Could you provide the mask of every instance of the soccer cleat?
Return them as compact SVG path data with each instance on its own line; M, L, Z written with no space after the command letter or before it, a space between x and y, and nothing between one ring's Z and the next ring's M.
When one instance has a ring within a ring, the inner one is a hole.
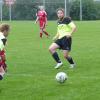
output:
M55 66L55 70L56 69L60 68L63 64L62 61L61 63L57 63L57 65Z
M75 64L70 64L70 67L68 68L75 68Z

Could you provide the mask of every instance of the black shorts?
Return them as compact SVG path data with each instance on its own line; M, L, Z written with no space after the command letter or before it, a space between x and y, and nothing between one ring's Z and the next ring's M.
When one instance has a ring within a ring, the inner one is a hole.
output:
M72 38L70 37L64 36L63 38L59 39L58 38L55 42L58 46L59 44L60 49L65 50L71 51Z

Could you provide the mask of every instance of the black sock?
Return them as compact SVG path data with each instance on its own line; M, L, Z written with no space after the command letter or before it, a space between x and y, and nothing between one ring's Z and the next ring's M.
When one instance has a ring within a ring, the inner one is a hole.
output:
M57 53L56 51L52 56L53 56L54 60L58 63L62 63L61 62Z
M0 80L4 79L3 78L2 74L1 76L0 74Z
M72 58L72 56L71 58L70 56L66 58L67 60L70 64L74 64L74 62Z

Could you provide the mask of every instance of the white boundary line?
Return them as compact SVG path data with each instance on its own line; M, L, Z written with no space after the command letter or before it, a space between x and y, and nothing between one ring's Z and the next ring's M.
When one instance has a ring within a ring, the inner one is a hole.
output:
M8 73L5 75L10 76L18 76L23 77L21 76L26 77L33 77L35 75L29 74L23 74L25 73L21 74L15 74L17 73L13 74L15 73L12 74Z
M12 74L8 73L5 75L9 76L13 76L24 77L34 77L34 75L32 74L27 73L29 74L22 73L22 74L17 73L13 74L15 73ZM78 77L77 78L78 79L100 79L100 77L90 76L81 76L83 77ZM77 77L74 77L75 76L71 77L73 76L70 77L69 75L69 78L75 78ZM46 76L47 78L47 75ZM48 75L48 77L49 77L49 76Z

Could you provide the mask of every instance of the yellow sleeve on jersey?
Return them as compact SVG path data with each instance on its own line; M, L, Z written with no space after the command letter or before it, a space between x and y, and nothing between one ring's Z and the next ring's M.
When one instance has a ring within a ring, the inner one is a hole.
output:
M71 21L68 25L69 27L74 28L76 27L74 23L72 22Z

